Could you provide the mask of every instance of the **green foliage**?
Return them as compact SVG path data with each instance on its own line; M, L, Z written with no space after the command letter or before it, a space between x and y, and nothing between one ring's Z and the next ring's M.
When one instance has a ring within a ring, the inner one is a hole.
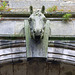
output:
M2 4L2 5L4 9L7 5L7 4L4 0Z
M57 10L57 6L52 6L54 7L49 7L46 11L48 12L52 12Z
M3 11L4 9L4 7L2 5L0 8L0 11Z
M65 14L61 17L66 21L68 21L72 16L72 14Z
M10 11L11 9L12 8L8 8L7 10L6 8L6 11Z
M53 6L52 8L54 12L55 11L57 10L57 6Z
M60 9L60 12L64 11L64 9Z
M2 16L3 15L0 15L0 19Z
M53 11L52 8L49 7L46 11L48 12L52 12Z
M68 10L68 12L71 12L71 10Z
M0 11L10 11L12 9L10 8L5 7L7 6L7 3L4 1L3 1L1 6L0 7Z

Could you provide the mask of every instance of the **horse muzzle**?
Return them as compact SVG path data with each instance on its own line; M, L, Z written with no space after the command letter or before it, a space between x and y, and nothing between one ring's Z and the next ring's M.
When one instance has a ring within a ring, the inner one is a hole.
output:
M42 30L34 30L33 32L35 36L41 36L42 32Z

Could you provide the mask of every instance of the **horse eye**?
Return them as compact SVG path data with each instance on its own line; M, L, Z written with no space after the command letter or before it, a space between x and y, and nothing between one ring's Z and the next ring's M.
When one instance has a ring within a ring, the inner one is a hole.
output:
M29 18L29 21L32 21L32 18Z
M46 22L46 18L43 18L43 21Z

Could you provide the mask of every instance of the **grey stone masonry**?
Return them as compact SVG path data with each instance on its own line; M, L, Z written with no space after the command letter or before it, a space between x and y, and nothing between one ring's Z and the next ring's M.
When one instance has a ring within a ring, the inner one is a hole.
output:
M67 35L75 36L75 21L71 21L66 23L62 21L50 21L50 25L51 35L61 35L59 36L64 35L65 37L65 35L69 36ZM1 23L0 28L0 34L10 34L15 35L19 34L19 35L24 33L23 29L24 27L24 21L20 21L15 20L11 21L1 21L0 25Z
M9 2L9 7L12 8L13 11L22 11L26 10L27 11L30 5L31 6L32 5L34 9L35 11L35 9L39 9L44 5L46 8L51 7L54 5L56 5L58 8L58 10L64 9L66 12L68 10L75 11L74 6L75 8L75 0L8 0Z

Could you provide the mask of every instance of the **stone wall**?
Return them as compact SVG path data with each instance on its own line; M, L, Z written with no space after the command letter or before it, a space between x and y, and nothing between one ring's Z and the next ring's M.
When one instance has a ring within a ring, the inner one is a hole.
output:
M6 49L0 49L0 71L0 75L75 75L75 65L68 63L70 64L66 64L67 62L66 63L54 61L55 59L56 55L57 54L61 54L59 58L59 55L58 55L57 59L60 58L60 59L63 58L66 60L70 60L68 61L75 63L75 55L72 53L74 53L75 51L71 50L61 49L61 53L59 48L59 51L55 49L53 50L50 49L49 54L50 52L52 53L53 51L54 55L52 55L52 57L51 56L51 53L49 56L48 54L48 59L49 57L51 61L51 59L54 56L53 61L45 62L31 61L33 62L27 62L26 58L25 47L21 48L22 47L18 48L10 48L10 47ZM39 9L43 6L41 5L45 5L46 8L50 7L54 5L58 6L58 9L63 9L67 10L68 7L68 10L75 11L74 7L75 5L75 0L8 0L9 7L12 8L12 11L29 11L29 9L28 9L31 4L34 8L34 10ZM75 35L75 21L74 20L67 23L66 24L61 21L52 21L50 26L52 26L49 28L52 28L51 33L53 35L57 35L55 34L60 35L66 35L70 34L71 35ZM0 24L0 34L16 34L18 33L23 29L24 25L24 20L20 21L13 20L15 21L1 21ZM5 41L5 42L1 40L0 45L1 45L0 48L1 48L2 45L5 45L9 43L11 47L10 41L6 40ZM14 41L11 42L13 43L17 43L18 40ZM73 54L73 55L73 57L69 57L72 56L71 54ZM59 31L58 29L59 27ZM67 57L66 55L67 53ZM16 59L16 63L15 61ZM60 32L62 33L59 33ZM20 43L20 40L19 41ZM71 55L68 55L69 54ZM24 60L21 60L22 59Z
M23 63L19 63L15 64L16 63L7 65L0 66L0 75L36 75L34 74L39 75L75 75L75 66L73 65L66 64L62 63L61 64L53 63L46 63L38 62L40 63L36 62L30 63L24 62ZM30 66L27 66L28 63ZM28 67L30 68L27 68ZM28 70L30 71L27 71Z
M34 10L37 9L39 9L44 5L46 8L51 7L54 5L58 6L58 10L64 9L64 11L69 11L67 10L75 11L74 6L75 8L75 0L5 0L8 1L10 9L11 7L13 11L23 11L25 11L23 10L28 11L29 6L31 6L31 4L34 8ZM19 10L19 9L20 9L21 10Z

